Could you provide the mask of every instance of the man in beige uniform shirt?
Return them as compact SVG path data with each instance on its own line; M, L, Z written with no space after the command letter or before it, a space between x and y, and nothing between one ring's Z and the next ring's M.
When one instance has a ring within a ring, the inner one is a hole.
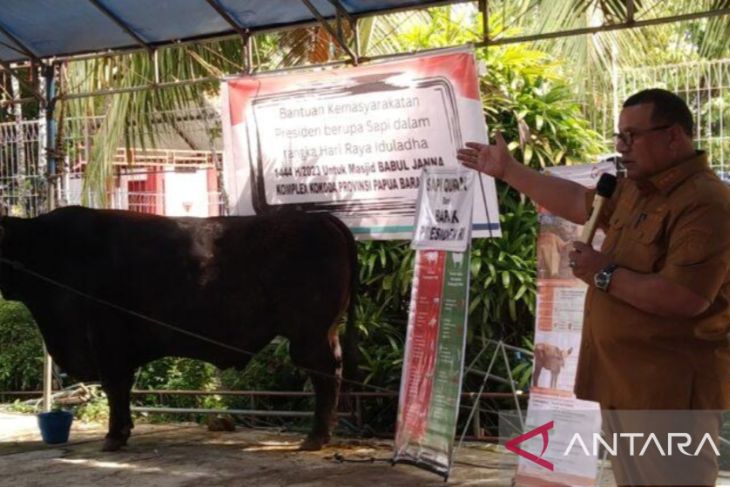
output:
M600 253L577 241L569 258L574 275L589 284L575 390L577 398L598 401L603 410L730 410L730 191L709 167L705 153L694 151L692 114L682 99L665 90L655 89L641 91L627 99L620 115L616 146L627 172L602 212L600 223L607 234ZM539 173L518 163L510 154L501 135L497 134L496 145L469 143L457 153L463 165L501 179L552 212L579 224L587 222L594 194L577 183ZM699 458L684 469L697 485L713 485L717 476L717 460L713 453L712 458ZM647 484L652 473L625 475L625 465L614 459L613 464L620 483ZM720 425L716 416L703 428L717 434Z

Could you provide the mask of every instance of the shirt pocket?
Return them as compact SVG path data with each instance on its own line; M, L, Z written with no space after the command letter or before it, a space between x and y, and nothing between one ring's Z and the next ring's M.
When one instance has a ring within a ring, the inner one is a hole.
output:
M625 213L618 211L609 218L609 226L605 234L604 240L601 246L601 252L613 257L617 257L621 247L620 242L623 237L624 230L627 225L628 220Z
M625 238L621 246L621 259L627 267L638 272L647 273L659 271L659 263L663 260L666 249L662 243L664 231L666 212L658 211L634 215L634 220L624 221L623 231Z
M647 245L651 244L658 240L660 234L663 228L664 214L662 213L651 213L647 214L641 214L637 219L638 224L632 229L630 234L634 240ZM647 215L644 218L643 215ZM643 218L643 221L639 221Z

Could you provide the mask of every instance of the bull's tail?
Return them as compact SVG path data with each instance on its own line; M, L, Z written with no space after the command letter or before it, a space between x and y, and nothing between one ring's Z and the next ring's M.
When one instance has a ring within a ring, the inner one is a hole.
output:
M357 255L357 249L353 239L353 249L351 259L351 267L353 276L351 281L350 294L345 331L343 338L343 376L346 380L346 389L354 389L354 383L359 381L359 355L358 340L359 336L357 328L356 317L356 308L359 284L359 273Z
M348 244L348 251L350 263L351 277L349 293L349 302L347 312L347 319L341 345L343 356L343 388L346 390L353 390L355 385L359 380L359 375L358 370L359 364L358 333L356 321L356 309L359 287L359 275L357 247L356 242L351 231L340 219L333 217L344 236Z

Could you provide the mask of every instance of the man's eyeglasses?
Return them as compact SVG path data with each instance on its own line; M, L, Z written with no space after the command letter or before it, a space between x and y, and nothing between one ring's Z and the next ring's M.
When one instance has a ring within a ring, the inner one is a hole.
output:
M613 134L614 141L617 145L620 140L626 146L631 146L636 138L647 133L655 131L663 130L671 127L671 124L668 124L655 127L644 129L627 130L617 133Z

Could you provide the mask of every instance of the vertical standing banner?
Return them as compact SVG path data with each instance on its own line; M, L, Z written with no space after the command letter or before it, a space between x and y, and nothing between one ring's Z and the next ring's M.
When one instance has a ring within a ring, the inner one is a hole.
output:
M533 374L525 429L534 431L551 423L548 442L537 435L520 447L538 457L539 461L523 456L519 458L515 482L517 486L566 485L595 486L597 470L597 457L578 457L564 454L573 436L578 431L586 438L600 432L600 412L598 403L578 400L573 394L582 332L584 303L587 285L574 276L569 265L568 253L573 249L571 243L581 236L582 226L553 215L539 207L539 232L537 246L538 272ZM601 174L616 171L612 162L598 164L554 167L549 170L550 174L572 180L588 187L595 187ZM604 233L599 230L593 242L594 247L600 247Z
M250 215L264 212L271 208L292 207L309 211L329 211L342 219L358 238L405 239L412 237L415 205L422 167L460 168L454 154L467 141L487 141L487 136L480 97L476 62L472 51L459 49L355 67L283 74L268 74L228 79L222 86L222 112L224 148L224 178L231 214ZM500 237L497 201L493 178L481 175L473 195L475 206L473 228L476 237Z
M537 245L537 255L538 277L537 281L538 295L536 310L535 349L535 365L531 393L548 393L572 397L581 337L586 284L574 276L569 264L568 254L572 249L572 242L580 238L582 226L551 214L543 208L538 208L539 230ZM568 179L593 189L603 173L614 172L613 162L587 165L554 167L550 169L550 174ZM594 247L599 248L603 240L603 232L598 230L593 241Z
M410 463L433 471L447 478L450 470L454 438L458 416L466 339L469 287L469 252L473 172L461 169L445 170L424 170L421 181L415 231L412 246L417 249L409 315L404 363L399 400L398 420L393 461Z

